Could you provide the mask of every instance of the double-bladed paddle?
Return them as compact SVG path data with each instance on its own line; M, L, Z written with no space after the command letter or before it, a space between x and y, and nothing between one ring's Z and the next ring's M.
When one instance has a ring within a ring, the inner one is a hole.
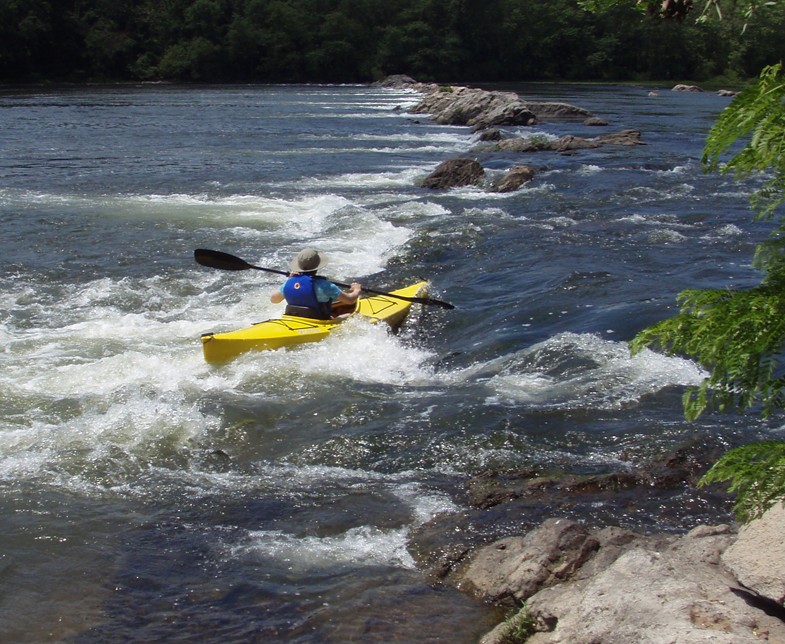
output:
M252 269L286 276L290 276L289 272L253 265L238 257L224 252L205 249L195 249L194 254L196 262L204 266L223 270L238 271ZM362 287L363 292L386 296L423 305L432 305L447 309L455 309L454 305L447 302L436 299L424 297L408 297ZM349 284L334 282L338 287L349 288Z

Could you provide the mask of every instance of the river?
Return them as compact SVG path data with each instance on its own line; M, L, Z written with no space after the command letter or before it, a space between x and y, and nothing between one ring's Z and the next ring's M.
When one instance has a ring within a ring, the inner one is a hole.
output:
M754 285L751 255L768 228L752 221L747 201L753 185L701 172L700 154L707 131L728 100L712 94L687 94L641 87L532 85L514 88L528 98L563 100L589 109L611 123L605 130L572 123L543 123L527 130L546 137L640 129L644 146L579 151L575 155L480 156L491 179L519 161L537 167L536 180L516 193L495 194L479 187L432 193L416 186L441 160L467 153L477 139L467 128L437 125L400 109L417 101L413 93L363 86L263 86L187 87L151 85L7 90L0 93L0 219L3 235L0 263L0 497L0 640L11 642L199 641L204 642L474 642L500 618L497 610L449 588L430 586L407 550L407 535L428 521L460 511L464 479L481 469L540 466L575 473L603 473L666 450L701 432L732 444L780 432L781 421L710 415L690 424L681 416L680 395L704 375L692 361L647 351L631 358L625 342L644 326L674 312L675 297L681 289ZM432 296L455 304L454 311L417 306L399 334L353 319L326 341L293 350L252 354L218 368L202 359L199 334L237 328L281 313L267 298L281 279L258 271L222 272L195 264L194 248L228 251L260 266L282 270L303 246L315 246L329 255L328 276L386 291L426 277ZM647 509L618 519L633 529L676 531L724 517L717 508L694 505L666 516Z

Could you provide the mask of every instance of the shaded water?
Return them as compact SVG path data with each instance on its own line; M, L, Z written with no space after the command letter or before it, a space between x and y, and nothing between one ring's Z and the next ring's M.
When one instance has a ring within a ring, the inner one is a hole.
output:
M617 129L642 129L644 146L581 151L574 155L482 156L491 176L520 161L539 167L532 185L503 196L476 187L435 194L415 186L438 162L468 151L476 139L466 128L438 126L395 109L417 100L412 94L366 87L81 88L0 94L0 217L4 240L0 264L0 481L4 528L0 537L0 640L9 641L193 640L212 641L476 641L499 617L495 610L451 590L429 587L405 546L411 530L434 518L461 511L459 491L467 475L489 467L553 467L570 472L605 472L662 452L697 434L712 434L731 444L779 431L779 423L708 416L691 425L681 418L681 387L699 382L703 372L693 362L647 352L631 359L625 343L639 328L668 314L680 289L754 284L751 253L767 229L750 221L747 186L700 171L702 139L727 99L634 88L536 85L518 88L528 98L565 100L589 108ZM192 262L194 247L216 248L278 270L305 244L329 253L329 276L386 290L425 276L434 296L456 304L455 311L416 310L399 335L354 319L324 342L294 350L249 355L219 369L204 364L198 337L203 332L232 329L281 313L267 298L279 280L267 274L213 272ZM654 512L649 507L617 518L629 528L679 530L717 517L718 509L694 505ZM601 132L576 124L543 123L532 130L545 136Z

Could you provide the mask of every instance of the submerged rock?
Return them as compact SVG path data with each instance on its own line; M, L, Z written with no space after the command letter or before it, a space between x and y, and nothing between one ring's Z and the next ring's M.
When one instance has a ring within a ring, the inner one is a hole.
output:
M617 133L606 134L590 138L568 135L554 139L541 136L507 138L497 142L479 144L474 151L489 152L514 152L525 153L547 151L551 151L563 153L583 149L589 149L601 147L607 145L643 145L641 138L641 132L636 130L625 130Z

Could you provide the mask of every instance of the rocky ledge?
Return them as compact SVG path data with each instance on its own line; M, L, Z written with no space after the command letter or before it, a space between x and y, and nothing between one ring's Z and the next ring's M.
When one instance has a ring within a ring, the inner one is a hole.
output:
M420 100L408 111L413 114L424 114L439 124L466 126L479 133L479 144L471 151L479 156L501 152L512 153L555 152L562 154L573 154L578 151L608 145L642 145L640 132L631 130L591 137L569 135L558 138L539 136L526 137L506 134L503 127L528 127L545 120L580 123L585 126L607 126L608 122L583 108L562 102L534 101L525 99L513 92L490 91L462 86L445 86L428 83L420 83L406 76L392 76L379 84L384 87L410 90L421 95ZM471 185L488 188L492 191L505 192L516 190L533 179L536 172L530 165L514 164L507 176L498 180L488 181L484 170L477 158L448 159L421 183L423 187L434 189L446 189Z
M583 108L560 102L534 101L524 99L514 92L491 91L461 86L448 86L429 83L420 83L406 76L399 75L390 77L379 84L384 87L410 90L423 94L421 99L409 112L416 114L426 114L439 124L468 126L477 131L493 126L504 125L530 126L535 124L540 120L583 120L592 118L592 113Z
M665 644L771 642L785 644L785 558L782 554L782 535L785 531L785 510L780 504L741 530L730 524L715 525L700 518L730 519L731 498L718 486L696 487L701 475L726 447L709 435L697 435L672 451L638 461L634 455L623 455L629 464L617 471L585 475L536 471L487 471L476 474L456 493L465 509L459 513L436 517L411 535L408 549L433 584L452 586L509 611L509 617L483 638L483 644L559 644Z
M785 570L781 548L785 511L780 505L738 532L726 525L696 527L684 536L645 536L613 527L592 532L572 520L550 519L524 536L502 539L477 551L460 575L461 587L493 602L512 598L522 609L480 640L484 644L501 644L518 641L534 644L694 643L735 644L785 641Z
M549 475L538 472L483 472L466 481L463 513L437 517L413 534L408 547L423 571L437 584L452 586L510 611L508 618L482 639L482 644L605 644L710 642L720 644L763 642L785 644L785 558L782 553L785 507L777 505L760 518L738 530L734 525L699 525L693 517L702 510L712 516L726 515L731 500L718 488L696 488L696 481L722 448L709 438L700 437L674 451L620 471L594 475ZM618 526L624 518L640 524L642 517L655 517L651 534Z

